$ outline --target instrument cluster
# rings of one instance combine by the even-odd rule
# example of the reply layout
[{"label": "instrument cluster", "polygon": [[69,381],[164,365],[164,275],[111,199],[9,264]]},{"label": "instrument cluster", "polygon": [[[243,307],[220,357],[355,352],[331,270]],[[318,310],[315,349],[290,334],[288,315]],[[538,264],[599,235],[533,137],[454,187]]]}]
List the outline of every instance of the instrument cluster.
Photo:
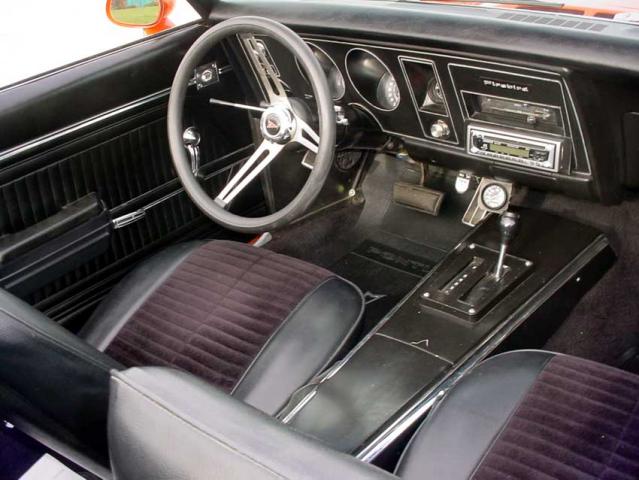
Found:
[{"label": "instrument cluster", "polygon": [[[592,177],[589,157],[576,108],[561,72],[528,68],[409,47],[405,48],[320,37],[304,37],[325,72],[336,105],[356,109],[373,119],[384,133],[399,138],[416,158],[422,158],[458,169],[467,169],[477,174],[501,177],[547,189],[574,189],[574,195],[590,196],[588,182]],[[313,96],[306,80],[302,80],[302,91],[296,90],[294,76],[306,78],[299,66],[292,71],[286,67],[291,64],[290,54],[278,50],[275,41],[269,48],[282,76],[291,85],[293,94],[312,102]]]}]

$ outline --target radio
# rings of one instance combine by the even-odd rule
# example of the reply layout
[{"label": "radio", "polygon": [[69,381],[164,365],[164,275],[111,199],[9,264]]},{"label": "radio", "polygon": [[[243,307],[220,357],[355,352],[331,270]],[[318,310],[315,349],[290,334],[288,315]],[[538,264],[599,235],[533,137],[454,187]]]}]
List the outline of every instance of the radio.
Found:
[{"label": "radio", "polygon": [[559,172],[560,162],[563,146],[563,140],[550,138],[534,135],[527,135],[512,131],[480,127],[468,125],[467,150],[470,154],[503,162],[551,172]]}]

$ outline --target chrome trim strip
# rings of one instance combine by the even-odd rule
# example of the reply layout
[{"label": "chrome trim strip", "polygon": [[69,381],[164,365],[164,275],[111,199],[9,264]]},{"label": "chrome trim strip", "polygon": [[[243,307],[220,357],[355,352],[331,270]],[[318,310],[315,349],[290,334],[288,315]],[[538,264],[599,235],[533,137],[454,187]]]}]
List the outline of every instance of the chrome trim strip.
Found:
[{"label": "chrome trim strip", "polygon": [[44,145],[48,143],[84,129],[143,106],[169,95],[171,88],[167,88],[116,108],[94,116],[51,133],[40,137],[4,151],[0,152],[0,166],[5,162],[17,156],[25,153]]},{"label": "chrome trim strip", "polygon": [[[373,439],[362,449],[355,454],[356,458],[369,463],[375,459],[378,455],[414,423],[423,417],[434,404],[439,399],[458,382],[461,378],[486,357],[532,314],[536,309],[550,298],[565,279],[569,279],[575,275],[609,245],[605,236],[600,235],[587,247],[559,272],[535,295],[522,305],[505,320],[491,332],[490,336],[474,349],[467,353],[448,374],[436,384],[430,387],[410,408],[403,412],[401,416]],[[424,283],[420,282],[419,287]]]},{"label": "chrome trim strip", "polygon": [[378,332],[374,335],[394,341],[414,349],[418,350],[423,353],[427,354],[436,358],[441,361],[449,364],[450,366],[455,364],[451,361],[423,348],[420,347],[416,344],[399,339],[389,335]]},{"label": "chrome trim strip", "polygon": [[[585,155],[587,166],[587,171],[583,172],[579,171],[579,173],[584,173],[588,175],[592,175],[592,171],[588,146],[586,142],[579,116],[576,109],[576,105],[574,102],[571,91],[566,83],[566,79],[562,78],[562,83],[569,98],[573,113],[577,122],[577,129],[579,133],[580,137],[582,141],[582,147]],[[567,120],[570,129],[570,117]]]},{"label": "chrome trim strip", "polygon": [[[114,229],[123,228],[144,218],[147,211],[184,192],[184,188],[181,187],[129,213],[123,214],[112,220]],[[208,180],[233,168],[246,159],[246,156],[234,162],[205,176],[202,180]],[[252,145],[247,145],[242,147],[213,160],[212,162],[220,161],[235,156],[244,151],[254,146]]]},{"label": "chrome trim strip", "polygon": [[281,420],[281,423],[288,424],[293,417],[301,410],[315,397],[317,393],[317,389],[313,389],[302,398],[289,413],[284,416]]}]

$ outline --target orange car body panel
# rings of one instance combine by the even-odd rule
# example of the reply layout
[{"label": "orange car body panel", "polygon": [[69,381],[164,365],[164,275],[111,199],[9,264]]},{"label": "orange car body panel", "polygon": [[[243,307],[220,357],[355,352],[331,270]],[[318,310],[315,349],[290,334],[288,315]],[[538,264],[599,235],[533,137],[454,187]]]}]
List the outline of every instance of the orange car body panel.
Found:
[{"label": "orange car body panel", "polygon": [[161,9],[158,19],[155,23],[148,25],[138,25],[124,24],[114,19],[111,13],[111,6],[112,0],[107,0],[106,5],[106,12],[107,16],[111,22],[117,25],[130,28],[143,28],[146,35],[152,35],[171,28],[175,25],[168,17],[173,10],[174,9],[176,0],[159,0]]},{"label": "orange car body panel", "polygon": [[[540,11],[562,13],[591,17],[608,18],[613,18],[615,15],[623,13],[634,13],[639,14],[639,1],[635,0],[613,0],[609,1],[593,0],[568,0],[553,2],[546,6],[542,5],[522,5],[515,2],[511,4],[500,4],[487,2],[458,2],[454,0],[422,0],[426,3],[433,3],[463,5],[488,6],[497,8],[535,10]],[[563,4],[560,6],[556,6],[557,3]]]}]

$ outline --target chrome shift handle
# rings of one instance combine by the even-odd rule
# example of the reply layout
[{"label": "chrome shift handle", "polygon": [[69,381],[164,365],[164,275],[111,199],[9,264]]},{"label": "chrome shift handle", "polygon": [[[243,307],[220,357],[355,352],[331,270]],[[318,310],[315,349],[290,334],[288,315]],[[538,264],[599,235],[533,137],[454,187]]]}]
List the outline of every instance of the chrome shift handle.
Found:
[{"label": "chrome shift handle", "polygon": [[507,211],[502,214],[499,220],[499,230],[501,238],[499,255],[493,275],[497,281],[501,280],[504,272],[504,263],[508,247],[515,235],[517,231],[519,216],[517,213]]},{"label": "chrome shift handle", "polygon": [[195,127],[188,127],[183,133],[183,142],[186,149],[189,155],[191,162],[191,166],[193,174],[197,177],[200,166],[200,151],[199,146],[201,139],[201,137],[198,131]]}]

